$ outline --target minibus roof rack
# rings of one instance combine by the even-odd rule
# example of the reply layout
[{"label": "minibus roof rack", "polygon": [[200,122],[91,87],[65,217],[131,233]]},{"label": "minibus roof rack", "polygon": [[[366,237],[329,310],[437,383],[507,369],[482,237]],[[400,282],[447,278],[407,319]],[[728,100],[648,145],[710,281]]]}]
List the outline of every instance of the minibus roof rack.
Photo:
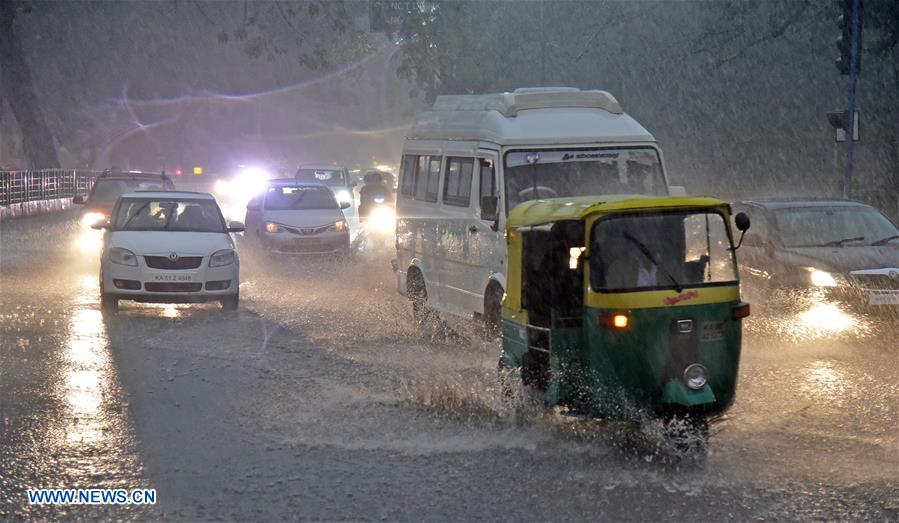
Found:
[{"label": "minibus roof rack", "polygon": [[477,95],[446,95],[438,96],[433,107],[434,112],[455,111],[496,111],[506,117],[516,117],[520,111],[525,110],[555,108],[592,108],[601,109],[613,114],[624,114],[620,104],[610,93],[600,90],[583,90],[567,87],[539,87],[537,88],[519,88],[512,92]]}]

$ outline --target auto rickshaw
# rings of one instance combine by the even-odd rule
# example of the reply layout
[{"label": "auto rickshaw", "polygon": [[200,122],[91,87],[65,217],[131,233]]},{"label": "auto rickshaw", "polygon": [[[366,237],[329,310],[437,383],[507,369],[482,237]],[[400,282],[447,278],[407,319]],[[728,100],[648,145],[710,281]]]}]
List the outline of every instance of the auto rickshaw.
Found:
[{"label": "auto rickshaw", "polygon": [[[641,418],[641,413],[659,416],[675,415],[690,419],[707,429],[706,419],[727,410],[734,400],[741,347],[741,319],[749,315],[750,305],[741,301],[730,212],[727,202],[705,197],[592,196],[528,201],[510,211],[506,232],[508,259],[507,290],[502,305],[502,352],[499,369],[519,370],[523,385],[546,403],[576,415],[620,419]],[[735,218],[738,229],[749,229],[749,219],[742,213]]]}]

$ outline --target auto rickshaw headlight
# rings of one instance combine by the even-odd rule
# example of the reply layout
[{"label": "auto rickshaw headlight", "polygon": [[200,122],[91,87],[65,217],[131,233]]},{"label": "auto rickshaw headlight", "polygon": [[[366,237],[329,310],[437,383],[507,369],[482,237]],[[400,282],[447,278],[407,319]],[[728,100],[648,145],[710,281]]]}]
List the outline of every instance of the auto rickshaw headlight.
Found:
[{"label": "auto rickshaw headlight", "polygon": [[708,383],[708,371],[703,365],[697,364],[692,364],[685,369],[683,377],[684,381],[688,388],[695,390],[701,389]]}]

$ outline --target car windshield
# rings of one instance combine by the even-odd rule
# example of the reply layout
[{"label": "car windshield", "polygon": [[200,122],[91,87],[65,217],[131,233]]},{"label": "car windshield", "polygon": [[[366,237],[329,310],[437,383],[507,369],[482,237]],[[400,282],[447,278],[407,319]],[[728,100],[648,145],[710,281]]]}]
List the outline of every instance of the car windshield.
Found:
[{"label": "car windshield", "polygon": [[884,239],[899,235],[899,229],[878,211],[872,208],[860,206],[836,206],[832,207],[805,207],[776,210],[774,214],[783,247],[809,247],[853,245],[870,245]]},{"label": "car windshield", "polygon": [[122,200],[117,211],[113,225],[113,230],[161,230],[185,232],[225,232],[225,222],[215,201],[208,199],[185,200],[144,198],[128,198]]},{"label": "car windshield", "polygon": [[90,201],[109,202],[114,201],[124,193],[138,191],[158,191],[166,189],[162,180],[144,180],[136,179],[114,180],[107,180],[101,179],[96,182],[92,193],[90,197]]},{"label": "car windshield", "polygon": [[648,147],[638,148],[621,148],[515,151],[505,154],[505,172],[508,210],[522,202],[535,199],[607,194],[634,194],[667,195],[668,191],[663,177],[660,158],[656,150]]},{"label": "car windshield", "polygon": [[272,186],[267,189],[264,200],[264,209],[269,210],[299,210],[322,209],[335,209],[339,208],[333,193],[327,187],[303,186]]},{"label": "car windshield", "polygon": [[666,289],[676,289],[714,284],[734,283],[738,280],[732,246],[723,217],[715,212],[674,212],[644,215],[616,216],[599,221],[593,229],[590,259],[591,284],[594,289],[608,291]]},{"label": "car windshield", "polygon": [[342,169],[323,169],[301,168],[297,171],[296,178],[300,181],[305,181],[321,183],[331,186],[343,186],[347,185],[347,181]]}]

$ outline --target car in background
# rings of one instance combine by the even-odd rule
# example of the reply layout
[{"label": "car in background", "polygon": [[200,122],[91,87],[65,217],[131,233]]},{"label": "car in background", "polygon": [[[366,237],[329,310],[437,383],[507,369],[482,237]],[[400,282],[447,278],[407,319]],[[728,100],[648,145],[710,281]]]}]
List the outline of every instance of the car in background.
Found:
[{"label": "car in background", "polygon": [[107,220],[117,200],[122,194],[135,191],[175,191],[174,182],[164,173],[152,173],[132,171],[120,172],[106,170],[97,178],[88,196],[76,195],[73,199],[73,204],[83,205],[80,219],[83,225],[90,226],[99,221]]},{"label": "car in background", "polygon": [[327,186],[334,194],[338,202],[351,204],[344,211],[351,236],[355,236],[359,225],[358,204],[354,189],[358,183],[346,167],[342,166],[323,164],[307,164],[299,166],[295,176],[296,181],[321,184]]},{"label": "car in background", "polygon": [[289,178],[268,181],[263,192],[251,199],[248,205],[245,219],[248,239],[256,241],[256,245],[268,251],[278,253],[326,253],[347,254],[350,243],[350,231],[344,211],[350,208],[350,202],[338,201],[334,193],[327,185]]},{"label": "car in background", "polygon": [[230,233],[245,230],[240,221],[226,224],[216,200],[208,193],[151,191],[125,193],[117,200],[108,223],[94,223],[93,228],[106,230],[101,256],[100,282],[101,308],[106,313],[116,312],[120,300],[157,303],[189,303],[220,301],[224,310],[236,310],[239,302],[239,259]]},{"label": "car in background", "polygon": [[750,282],[759,283],[767,288],[806,289],[813,288],[825,291],[828,296],[856,305],[874,308],[899,306],[899,228],[882,213],[869,205],[853,201],[833,199],[792,198],[788,199],[762,199],[738,202],[733,205],[734,212],[745,212],[751,219],[753,227],[745,236],[740,253],[741,272]]}]

